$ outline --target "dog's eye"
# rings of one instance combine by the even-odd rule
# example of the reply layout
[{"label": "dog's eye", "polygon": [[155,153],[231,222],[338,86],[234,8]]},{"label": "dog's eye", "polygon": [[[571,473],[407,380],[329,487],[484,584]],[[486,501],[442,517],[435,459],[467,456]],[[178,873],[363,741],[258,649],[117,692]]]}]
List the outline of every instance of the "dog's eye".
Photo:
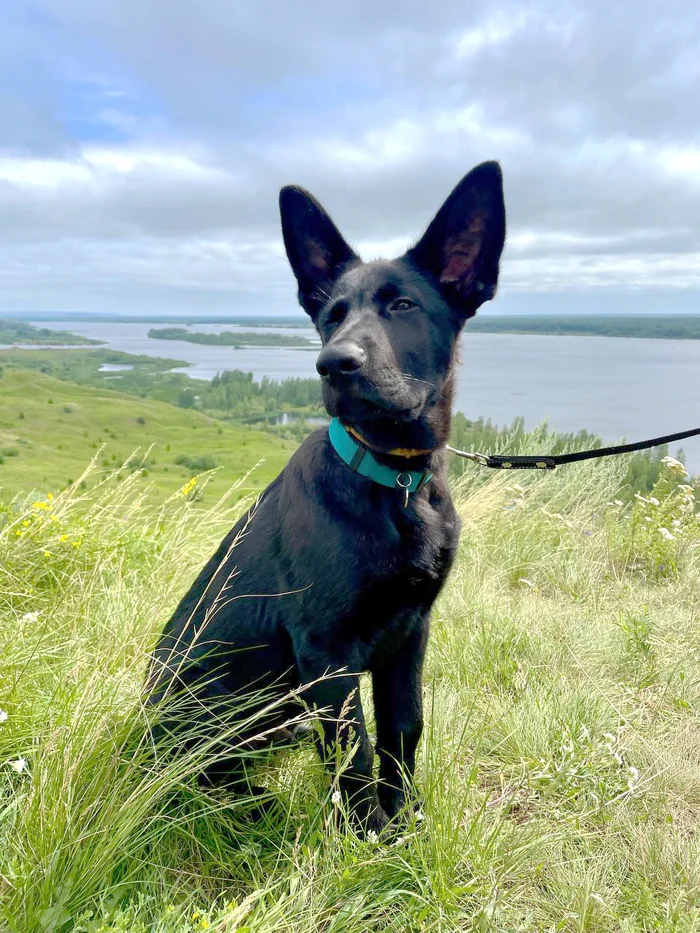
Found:
[{"label": "dog's eye", "polygon": [[348,309],[347,303],[343,301],[339,301],[331,308],[327,315],[325,323],[329,325],[337,325],[341,323],[347,315]]},{"label": "dog's eye", "polygon": [[415,303],[405,298],[401,298],[394,302],[391,306],[390,311],[405,311],[410,309],[416,306]]}]

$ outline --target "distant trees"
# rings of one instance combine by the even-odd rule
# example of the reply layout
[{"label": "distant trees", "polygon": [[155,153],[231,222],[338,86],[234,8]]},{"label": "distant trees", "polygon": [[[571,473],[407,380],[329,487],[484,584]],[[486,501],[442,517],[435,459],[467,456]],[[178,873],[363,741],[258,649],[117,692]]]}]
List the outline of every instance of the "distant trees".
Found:
[{"label": "distant trees", "polygon": [[183,408],[194,408],[216,417],[252,423],[272,418],[285,411],[290,411],[318,406],[320,399],[320,387],[318,379],[292,378],[280,381],[265,377],[259,382],[254,381],[252,373],[233,370],[219,373],[209,382],[202,381],[196,394],[189,387],[182,390],[177,397],[176,404]]},{"label": "distant trees", "polygon": [[26,322],[0,319],[0,344],[10,344],[45,345],[50,344],[63,346],[72,345],[97,345],[102,342],[73,334],[66,331],[55,331],[48,328],[39,328]]},{"label": "distant trees", "polygon": [[700,314],[676,315],[664,313],[657,315],[641,315],[627,314],[623,315],[601,314],[555,315],[483,315],[469,321],[466,329],[467,333],[538,334],[543,335],[596,335],[601,336],[664,339],[700,339]]},{"label": "distant trees", "polygon": [[148,337],[154,339],[173,340],[206,345],[229,346],[235,348],[250,346],[283,347],[308,347],[313,345],[311,340],[302,336],[294,336],[260,332],[243,332],[224,331],[217,333],[196,332],[177,327],[168,327],[164,328],[151,328],[148,332]]}]

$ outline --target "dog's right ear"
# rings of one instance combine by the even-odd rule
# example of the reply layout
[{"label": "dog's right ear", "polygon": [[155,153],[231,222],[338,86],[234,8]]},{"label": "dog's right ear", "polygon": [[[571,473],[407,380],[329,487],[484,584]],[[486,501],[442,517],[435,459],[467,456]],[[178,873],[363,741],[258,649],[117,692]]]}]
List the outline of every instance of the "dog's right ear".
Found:
[{"label": "dog's right ear", "polygon": [[333,283],[349,263],[359,259],[348,245],[324,209],[308,191],[296,186],[286,186],[281,190],[279,198],[283,237],[287,255],[299,287],[298,295],[300,304],[313,319],[329,297]]},{"label": "dog's right ear", "polygon": [[480,164],[465,176],[449,196],[420,240],[406,255],[413,265],[433,275],[446,298],[459,314],[462,321],[473,315],[482,303],[494,297],[498,280],[500,258],[505,239],[506,223],[501,169],[498,163],[492,161]]}]

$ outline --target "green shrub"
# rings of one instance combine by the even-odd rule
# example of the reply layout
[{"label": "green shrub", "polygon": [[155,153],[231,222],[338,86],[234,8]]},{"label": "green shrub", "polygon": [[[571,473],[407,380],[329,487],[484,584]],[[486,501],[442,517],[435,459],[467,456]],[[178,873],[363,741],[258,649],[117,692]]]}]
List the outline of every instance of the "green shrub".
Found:
[{"label": "green shrub", "polygon": [[204,472],[210,470],[215,469],[217,465],[215,458],[210,455],[205,454],[200,456],[180,455],[174,459],[175,464],[184,466],[194,473]]}]

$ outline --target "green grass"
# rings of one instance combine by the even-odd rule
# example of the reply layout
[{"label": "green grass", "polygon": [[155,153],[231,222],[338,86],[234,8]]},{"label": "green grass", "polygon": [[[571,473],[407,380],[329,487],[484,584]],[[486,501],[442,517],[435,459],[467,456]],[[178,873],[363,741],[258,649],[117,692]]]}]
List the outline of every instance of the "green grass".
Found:
[{"label": "green grass", "polygon": [[139,696],[148,650],[186,587],[244,505],[207,499],[192,503],[179,493],[158,504],[146,499],[140,477],[5,506],[0,515],[0,707],[7,715],[0,729],[0,922],[11,933],[131,933],[385,931],[588,931],[603,933],[700,930],[700,726],[700,629],[698,615],[700,525],[694,510],[695,491],[672,464],[664,470],[652,494],[624,506],[614,500],[626,465],[620,461],[577,465],[544,476],[491,474],[487,482],[463,479],[455,492],[464,523],[459,561],[434,613],[425,687],[426,728],[418,760],[424,817],[387,845],[361,841],[343,829],[311,749],[296,750],[270,764],[263,778],[278,804],[261,823],[250,819],[245,802],[198,789],[193,776],[201,762],[186,758],[168,766],[154,760]]},{"label": "green grass", "polygon": [[[188,363],[183,360],[169,359],[126,353],[122,351],[101,348],[89,349],[67,347],[59,349],[12,348],[0,350],[0,372],[5,370],[30,369],[68,381],[117,389],[115,378],[123,379],[124,375],[141,380],[152,379],[176,367],[188,367]],[[105,364],[115,364],[132,367],[127,372],[100,371]]]},{"label": "green grass", "polygon": [[[110,350],[42,350],[0,350],[0,379],[4,371],[33,370],[66,381],[98,388],[106,392],[119,392],[164,401],[181,408],[192,408],[216,419],[234,421],[240,424],[257,424],[268,431],[282,413],[292,413],[298,416],[317,416],[323,413],[320,402],[320,384],[318,379],[292,378],[279,381],[266,379],[254,383],[252,374],[234,370],[224,371],[209,381],[193,378],[174,369],[188,367],[187,362],[131,354]],[[125,368],[121,371],[104,370],[103,366],[116,364]],[[287,428],[277,426],[276,433],[288,432]]]},{"label": "green grass", "polygon": [[[262,466],[241,486],[241,493],[261,489],[279,473],[295,445],[264,433],[212,419],[196,411],[180,409],[164,402],[124,395],[112,390],[78,386],[32,370],[6,370],[0,381],[0,496],[8,499],[18,492],[53,493],[79,478],[93,457],[99,470],[113,472],[125,464],[129,464],[115,475],[121,479],[137,469],[140,486],[157,500],[174,493],[202,468],[197,465],[205,457],[210,467],[217,470],[204,493],[212,502],[262,460]],[[100,480],[99,471],[86,484]]]}]

